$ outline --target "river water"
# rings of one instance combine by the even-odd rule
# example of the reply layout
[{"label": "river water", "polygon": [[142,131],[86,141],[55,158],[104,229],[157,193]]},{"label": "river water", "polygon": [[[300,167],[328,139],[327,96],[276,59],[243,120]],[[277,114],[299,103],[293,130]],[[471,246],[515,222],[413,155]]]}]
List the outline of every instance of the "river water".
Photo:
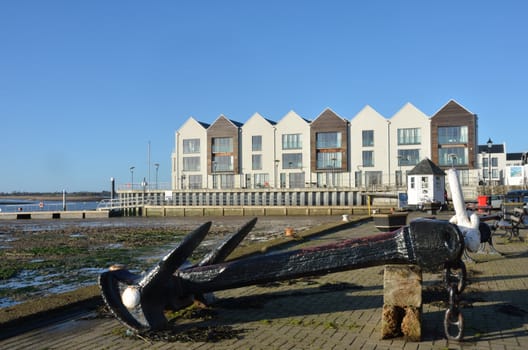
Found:
[{"label": "river water", "polygon": [[0,212],[4,213],[21,212],[51,211],[62,211],[65,203],[66,210],[71,211],[76,211],[95,210],[99,202],[95,201],[66,201],[64,204],[63,201],[45,201],[23,200],[0,199]]}]

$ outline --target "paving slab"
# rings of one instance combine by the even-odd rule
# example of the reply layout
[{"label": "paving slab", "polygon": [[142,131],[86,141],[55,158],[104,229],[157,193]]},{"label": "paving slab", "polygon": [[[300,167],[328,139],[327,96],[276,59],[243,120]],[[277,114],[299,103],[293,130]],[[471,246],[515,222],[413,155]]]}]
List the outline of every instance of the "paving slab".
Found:
[{"label": "paving slab", "polygon": [[[443,320],[446,308],[437,287],[442,284],[441,272],[425,272],[423,276],[424,286],[423,329],[422,342],[409,342],[402,338],[381,340],[381,316],[383,301],[383,266],[330,274],[324,276],[229,290],[215,293],[219,300],[211,309],[214,313],[211,319],[185,320],[185,326],[215,327],[226,326],[234,335],[227,339],[217,341],[183,342],[151,341],[128,335],[124,327],[114,318],[101,318],[93,311],[0,341],[0,349],[187,349],[423,349],[528,349],[528,244],[519,240],[507,241],[499,231],[495,236],[495,248],[503,254],[470,254],[477,262],[467,262],[469,284],[462,294],[465,335],[463,342],[446,341],[443,331]],[[378,233],[372,222],[366,222],[361,225],[310,240],[300,240],[296,247],[309,246]],[[528,230],[522,229],[520,235],[525,237]],[[449,214],[442,214],[438,217],[447,218]],[[412,218],[420,215],[413,212]]]}]

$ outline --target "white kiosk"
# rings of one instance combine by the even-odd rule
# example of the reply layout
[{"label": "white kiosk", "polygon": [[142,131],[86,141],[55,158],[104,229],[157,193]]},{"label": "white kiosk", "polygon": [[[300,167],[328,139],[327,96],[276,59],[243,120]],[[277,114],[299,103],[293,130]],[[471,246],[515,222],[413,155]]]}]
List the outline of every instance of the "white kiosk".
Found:
[{"label": "white kiosk", "polygon": [[445,204],[445,172],[436,165],[430,159],[426,158],[419,163],[411,170],[407,174],[407,192],[408,208],[413,209],[426,210],[430,211],[434,214],[435,209],[439,209],[441,205]]}]

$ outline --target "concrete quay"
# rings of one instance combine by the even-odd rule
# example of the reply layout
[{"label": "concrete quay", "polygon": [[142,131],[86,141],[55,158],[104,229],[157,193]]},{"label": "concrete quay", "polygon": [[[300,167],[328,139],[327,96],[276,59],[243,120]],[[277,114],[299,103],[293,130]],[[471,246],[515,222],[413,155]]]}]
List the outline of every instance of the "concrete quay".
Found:
[{"label": "concrete quay", "polygon": [[17,220],[40,219],[84,219],[109,218],[109,211],[83,210],[85,211],[48,211],[16,212],[0,213],[0,220]]},{"label": "concrete quay", "polygon": [[[444,295],[438,292],[442,279],[441,272],[424,273],[422,335],[421,342],[410,342],[400,338],[381,340],[381,316],[383,301],[383,266],[331,274],[320,277],[234,289],[215,293],[219,300],[212,308],[215,313],[211,319],[196,319],[190,322],[197,326],[226,326],[236,332],[237,336],[215,342],[182,342],[152,341],[126,335],[125,328],[114,318],[95,317],[95,312],[88,310],[52,324],[0,341],[1,349],[171,349],[425,349],[528,349],[528,244],[519,240],[507,241],[499,230],[494,237],[496,249],[503,254],[470,254],[477,262],[466,262],[469,283],[462,295],[465,336],[463,342],[447,341],[444,337],[443,320],[446,309]],[[293,248],[314,246],[350,238],[371,235],[378,232],[372,221],[309,240],[300,240]],[[521,229],[521,236],[526,237],[527,229]],[[438,218],[447,218],[449,214],[439,214]],[[412,213],[410,219],[420,214]]]}]

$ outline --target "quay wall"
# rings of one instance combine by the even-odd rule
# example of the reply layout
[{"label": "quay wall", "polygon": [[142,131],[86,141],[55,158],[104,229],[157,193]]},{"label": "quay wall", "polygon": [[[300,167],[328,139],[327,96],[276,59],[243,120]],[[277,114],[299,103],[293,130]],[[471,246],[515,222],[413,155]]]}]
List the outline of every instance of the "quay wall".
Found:
[{"label": "quay wall", "polygon": [[[275,206],[232,206],[228,207],[218,206],[191,207],[185,206],[165,206],[147,205],[138,210],[142,216],[151,217],[177,217],[200,216],[331,216],[354,215],[369,215],[369,209],[367,206],[345,207],[338,207],[324,206],[315,207],[307,206],[303,207]],[[370,210],[375,210],[378,212],[390,212],[391,207],[377,208],[371,207]]]},{"label": "quay wall", "polygon": [[15,220],[38,219],[86,219],[105,218],[109,218],[109,211],[89,211],[48,211],[26,212],[0,213],[0,220]]}]

